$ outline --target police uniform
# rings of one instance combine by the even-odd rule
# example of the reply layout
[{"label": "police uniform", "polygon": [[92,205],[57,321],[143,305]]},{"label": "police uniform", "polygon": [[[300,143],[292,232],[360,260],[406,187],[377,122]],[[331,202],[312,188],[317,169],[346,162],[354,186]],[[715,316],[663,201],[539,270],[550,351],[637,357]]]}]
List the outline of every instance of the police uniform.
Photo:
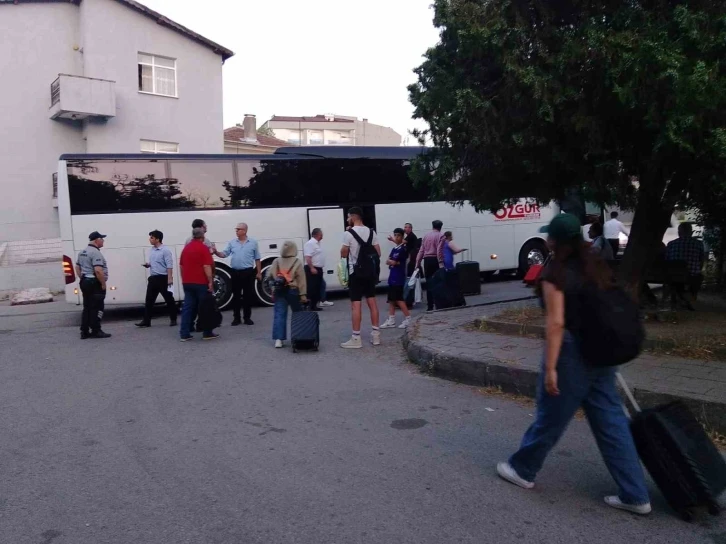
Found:
[{"label": "police uniform", "polygon": [[[102,267],[104,279],[108,281],[108,269],[106,261],[99,248],[92,244],[90,244],[79,253],[76,263],[81,273],[79,282],[83,298],[83,308],[81,328],[81,338],[107,336],[101,329],[101,322],[103,315],[106,292],[97,278],[95,272],[95,267]],[[89,237],[90,242],[106,236],[94,231]]]}]

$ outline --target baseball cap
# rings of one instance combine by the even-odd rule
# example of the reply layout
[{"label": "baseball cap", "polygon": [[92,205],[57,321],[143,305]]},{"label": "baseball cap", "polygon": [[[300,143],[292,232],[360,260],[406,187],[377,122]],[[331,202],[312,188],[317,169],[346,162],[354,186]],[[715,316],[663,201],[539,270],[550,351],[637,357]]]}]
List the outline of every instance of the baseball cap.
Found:
[{"label": "baseball cap", "polygon": [[567,241],[582,236],[581,224],[578,218],[572,214],[562,213],[553,218],[549,225],[544,226],[539,229],[541,233],[547,233],[550,238],[556,241]]},{"label": "baseball cap", "polygon": [[98,231],[93,231],[93,232],[89,234],[89,241],[93,241],[99,238],[105,238],[107,235],[100,234]]}]

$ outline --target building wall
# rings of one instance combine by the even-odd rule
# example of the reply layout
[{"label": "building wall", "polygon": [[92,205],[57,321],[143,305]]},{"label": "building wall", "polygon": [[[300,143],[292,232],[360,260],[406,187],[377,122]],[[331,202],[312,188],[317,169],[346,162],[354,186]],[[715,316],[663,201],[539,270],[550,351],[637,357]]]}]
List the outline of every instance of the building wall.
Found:
[{"label": "building wall", "polygon": [[78,8],[74,4],[48,3],[15,4],[0,4],[0,23],[3,45],[0,49],[0,100],[3,113],[0,119],[0,185],[2,192],[0,203],[0,243],[10,241],[58,238],[58,215],[52,201],[52,175],[57,169],[58,157],[65,152],[85,152],[80,126],[64,121],[54,121],[49,118],[50,98],[50,86],[60,73],[80,73],[82,69],[82,56],[72,48],[78,44]]},{"label": "building wall", "polygon": [[[84,76],[116,81],[117,116],[105,122],[92,122],[87,123],[88,152],[140,152],[140,139],[179,143],[179,151],[183,153],[221,153],[223,149],[222,86],[222,58],[209,49],[170,29],[160,26],[150,19],[113,0],[84,0],[80,6],[84,54]],[[137,56],[138,52],[176,58],[178,98],[151,95],[138,92],[138,71]]]},{"label": "building wall", "polygon": [[[58,217],[52,196],[52,176],[57,170],[58,157],[65,153],[140,152],[140,139],[176,142],[183,153],[222,153],[224,149],[222,107],[222,58],[211,50],[113,0],[83,0],[79,6],[71,3],[0,3],[0,31],[4,40],[0,52],[0,102],[3,112],[0,122],[0,186],[4,192],[0,204],[0,293],[27,287],[62,288]],[[50,86],[60,73],[115,80],[117,116],[107,121],[76,122],[50,119]],[[137,52],[161,55],[177,59],[177,99],[138,93]],[[48,252],[58,252],[58,264],[48,262]]]},{"label": "building wall", "polygon": [[[276,138],[288,141],[292,135],[296,137],[301,132],[301,145],[330,145],[330,140],[350,142],[342,145],[373,146],[401,146],[402,137],[398,133],[389,127],[379,125],[349,117],[344,117],[354,122],[308,122],[286,121],[269,121],[264,124],[272,129]],[[310,142],[312,131],[324,133],[323,144],[314,144]]]},{"label": "building wall", "polygon": [[225,141],[224,144],[224,154],[273,154],[277,148],[273,147],[250,144],[241,142]]}]

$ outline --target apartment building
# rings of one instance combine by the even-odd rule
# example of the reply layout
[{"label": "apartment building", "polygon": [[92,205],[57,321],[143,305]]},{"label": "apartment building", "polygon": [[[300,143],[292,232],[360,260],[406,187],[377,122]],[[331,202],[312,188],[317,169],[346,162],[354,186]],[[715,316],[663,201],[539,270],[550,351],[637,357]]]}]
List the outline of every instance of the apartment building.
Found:
[{"label": "apartment building", "polygon": [[224,154],[273,154],[277,148],[284,147],[289,145],[286,141],[280,140],[265,133],[258,132],[256,122],[256,116],[251,114],[246,114],[242,123],[224,130]]},{"label": "apartment building", "polygon": [[355,117],[330,114],[305,117],[283,116],[274,116],[262,126],[273,130],[276,138],[285,141],[291,146],[336,145],[371,146],[401,146],[401,136],[391,128],[371,123],[366,119],[359,120]]},{"label": "apartment building", "polygon": [[4,113],[0,122],[0,167],[3,198],[0,202],[0,292],[28,287],[60,287],[64,284],[60,266],[59,229],[53,182],[59,156],[64,153],[223,153],[222,66],[233,52],[132,0],[16,0],[0,3],[0,22],[3,44],[0,54],[0,74],[5,83],[0,89],[0,100]]}]

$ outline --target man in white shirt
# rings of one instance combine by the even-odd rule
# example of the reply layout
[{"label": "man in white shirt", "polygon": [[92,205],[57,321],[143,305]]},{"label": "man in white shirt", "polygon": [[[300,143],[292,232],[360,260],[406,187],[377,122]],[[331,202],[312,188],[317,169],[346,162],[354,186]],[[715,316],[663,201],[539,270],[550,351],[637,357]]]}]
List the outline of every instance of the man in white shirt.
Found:
[{"label": "man in white shirt", "polygon": [[305,271],[307,283],[308,297],[310,304],[310,309],[316,312],[320,310],[319,304],[322,288],[321,284],[324,280],[325,256],[321,244],[323,237],[323,231],[319,228],[313,228],[310,240],[304,244],[303,252],[305,263]]},{"label": "man in white shirt", "polygon": [[378,281],[377,272],[368,277],[361,277],[356,268],[361,250],[361,241],[365,244],[369,243],[377,254],[379,262],[381,252],[376,233],[364,225],[362,221],[363,211],[357,207],[351,207],[348,213],[348,220],[350,227],[343,237],[343,244],[341,250],[341,258],[348,258],[349,270],[349,291],[352,313],[352,336],[350,340],[342,344],[341,347],[351,349],[362,348],[361,333],[362,310],[361,302],[364,297],[370,310],[372,327],[371,342],[375,346],[380,345],[379,313],[375,297],[375,288]]},{"label": "man in white shirt", "polygon": [[620,246],[619,234],[622,233],[629,237],[629,233],[625,228],[622,222],[617,219],[619,214],[614,210],[611,214],[611,219],[604,223],[604,236],[608,241],[612,248],[614,258],[617,258],[618,253]]}]

